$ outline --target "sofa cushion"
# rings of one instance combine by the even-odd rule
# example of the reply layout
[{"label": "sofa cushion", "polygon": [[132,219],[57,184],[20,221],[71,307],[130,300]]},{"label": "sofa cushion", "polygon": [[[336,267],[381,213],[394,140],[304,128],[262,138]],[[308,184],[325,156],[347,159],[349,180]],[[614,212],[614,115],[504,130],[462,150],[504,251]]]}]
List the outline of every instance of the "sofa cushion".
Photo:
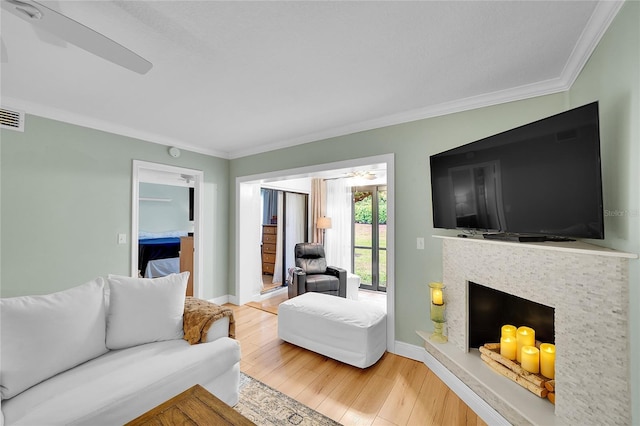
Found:
[{"label": "sofa cushion", "polygon": [[183,316],[187,282],[189,275],[189,271],[155,279],[126,277],[110,275],[108,279],[110,296],[107,316],[106,345],[109,349],[120,349],[152,342],[176,339],[181,339],[183,335]]},{"label": "sofa cushion", "polygon": [[56,376],[3,403],[2,407],[7,425],[122,425],[190,387],[198,383],[228,404],[237,404],[240,351],[238,342],[224,336],[215,342],[192,345],[183,340],[162,341],[110,352]]},{"label": "sofa cushion", "polygon": [[107,352],[105,344],[105,332],[104,279],[98,278],[80,286],[48,295],[5,298],[0,300],[0,309],[2,329],[0,385],[2,399],[11,398],[32,386],[57,374]]}]

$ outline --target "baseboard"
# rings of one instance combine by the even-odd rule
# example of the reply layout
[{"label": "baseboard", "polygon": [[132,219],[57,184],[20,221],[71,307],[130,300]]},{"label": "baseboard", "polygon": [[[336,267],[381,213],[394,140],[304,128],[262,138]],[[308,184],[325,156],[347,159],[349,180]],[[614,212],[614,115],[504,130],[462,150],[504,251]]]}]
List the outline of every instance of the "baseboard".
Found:
[{"label": "baseboard", "polygon": [[230,298],[234,297],[236,296],[223,295],[225,296],[216,297],[218,298],[209,299],[209,301],[218,305],[223,305],[230,302]]},{"label": "baseboard", "polygon": [[489,425],[499,425],[510,426],[510,423],[459,379],[423,348],[418,346],[396,341],[393,353],[411,359],[422,362],[435,374],[462,400],[479,416]]},{"label": "baseboard", "polygon": [[390,352],[400,356],[421,362],[424,362],[424,357],[425,349],[419,346],[414,345],[399,341],[395,341],[395,347],[393,351]]},{"label": "baseboard", "polygon": [[[251,300],[260,302],[273,297],[279,296],[284,293],[288,291],[287,287],[285,287],[263,294],[256,294]],[[239,301],[238,297],[233,295],[226,295],[215,298],[208,300],[219,305],[230,303],[235,305],[239,305],[238,301]]]}]

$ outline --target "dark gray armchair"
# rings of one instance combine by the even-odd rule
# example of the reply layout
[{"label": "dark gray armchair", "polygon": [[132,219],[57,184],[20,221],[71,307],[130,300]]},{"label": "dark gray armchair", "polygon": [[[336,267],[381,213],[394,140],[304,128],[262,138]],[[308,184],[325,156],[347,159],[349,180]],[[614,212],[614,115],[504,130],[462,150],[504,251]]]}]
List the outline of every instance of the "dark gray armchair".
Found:
[{"label": "dark gray armchair", "polygon": [[317,292],[346,298],[347,270],[337,267],[327,266],[324,249],[321,244],[311,243],[298,243],[295,247],[295,260],[296,268],[293,272],[293,281],[288,292],[290,298],[306,292]]}]

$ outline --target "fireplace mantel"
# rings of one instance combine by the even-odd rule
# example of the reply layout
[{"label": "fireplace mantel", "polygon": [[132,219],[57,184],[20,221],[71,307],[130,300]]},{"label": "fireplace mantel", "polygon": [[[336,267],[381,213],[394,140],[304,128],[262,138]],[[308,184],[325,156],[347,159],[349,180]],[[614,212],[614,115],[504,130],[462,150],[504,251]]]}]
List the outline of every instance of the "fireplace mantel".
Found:
[{"label": "fireplace mantel", "polygon": [[478,236],[465,238],[453,236],[432,235],[433,238],[448,240],[463,241],[483,244],[509,246],[520,247],[518,248],[526,247],[540,250],[555,251],[567,253],[586,254],[588,255],[634,259],[638,258],[638,254],[624,252],[579,241],[573,241],[561,242],[557,241],[537,242],[529,242],[531,243],[494,240],[488,240]]},{"label": "fireplace mantel", "polygon": [[[512,424],[630,424],[631,408],[629,395],[628,302],[628,261],[638,256],[580,242],[521,243],[458,237],[434,236],[443,240],[443,281],[445,287],[448,344],[442,345],[429,342],[427,334],[418,332],[425,340],[425,350]],[[470,281],[555,308],[556,374],[556,406],[536,397],[509,380],[494,373],[482,363],[476,349],[469,352],[467,342],[467,286]]]}]

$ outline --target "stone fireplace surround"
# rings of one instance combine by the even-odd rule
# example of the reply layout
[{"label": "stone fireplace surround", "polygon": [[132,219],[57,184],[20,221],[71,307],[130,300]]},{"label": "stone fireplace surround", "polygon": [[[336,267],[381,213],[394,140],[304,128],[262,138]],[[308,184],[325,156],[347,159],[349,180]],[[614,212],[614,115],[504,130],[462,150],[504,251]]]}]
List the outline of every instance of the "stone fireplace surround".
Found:
[{"label": "stone fireplace surround", "polygon": [[[631,424],[631,415],[629,373],[628,308],[628,260],[637,256],[579,242],[559,243],[518,243],[470,238],[445,237],[435,236],[443,239],[443,281],[446,287],[445,292],[448,344],[437,344],[425,339],[425,348],[429,353],[509,422],[513,424]],[[467,341],[467,285],[471,281],[555,308],[556,378],[556,405],[535,396],[508,379],[494,373],[481,361],[477,350],[469,351]]]}]

